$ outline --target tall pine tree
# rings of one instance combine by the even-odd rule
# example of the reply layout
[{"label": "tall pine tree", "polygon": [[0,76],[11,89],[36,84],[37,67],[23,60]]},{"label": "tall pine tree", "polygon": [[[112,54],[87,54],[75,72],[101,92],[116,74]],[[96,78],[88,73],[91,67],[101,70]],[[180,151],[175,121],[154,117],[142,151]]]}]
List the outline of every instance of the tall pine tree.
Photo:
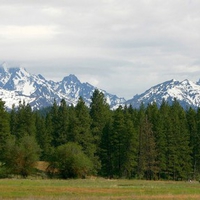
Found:
[{"label": "tall pine tree", "polygon": [[[99,157],[100,157],[101,151],[100,145],[102,136],[103,134],[103,129],[105,128],[106,124],[109,120],[110,116],[111,118],[110,109],[108,103],[107,103],[103,93],[96,89],[93,94],[91,98],[90,111],[90,115],[92,119],[91,128],[92,134],[94,138],[94,143],[96,147],[96,156]],[[100,166],[100,161],[98,165]]]}]

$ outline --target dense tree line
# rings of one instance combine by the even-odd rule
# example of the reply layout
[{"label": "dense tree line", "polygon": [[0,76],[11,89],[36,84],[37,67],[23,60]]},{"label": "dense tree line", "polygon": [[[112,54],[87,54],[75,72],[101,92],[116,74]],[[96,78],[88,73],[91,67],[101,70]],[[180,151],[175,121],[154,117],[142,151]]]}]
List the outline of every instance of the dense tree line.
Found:
[{"label": "dense tree line", "polygon": [[135,109],[130,106],[120,106],[115,110],[110,109],[103,94],[99,91],[95,90],[91,99],[91,103],[89,109],[81,97],[76,106],[67,105],[64,99],[58,105],[55,101],[52,107],[39,111],[32,111],[30,105],[23,102],[16,109],[13,105],[11,112],[5,111],[4,102],[0,100],[0,175],[5,176],[9,174],[19,174],[25,177],[32,173],[36,161],[40,160],[49,162],[49,172],[55,172],[64,178],[79,177],[84,177],[90,174],[111,178],[125,178],[177,180],[190,179],[199,179],[200,171],[200,109],[195,110],[191,108],[184,110],[175,98],[171,106],[164,100],[159,108],[155,103],[145,106],[142,103],[139,109]]}]

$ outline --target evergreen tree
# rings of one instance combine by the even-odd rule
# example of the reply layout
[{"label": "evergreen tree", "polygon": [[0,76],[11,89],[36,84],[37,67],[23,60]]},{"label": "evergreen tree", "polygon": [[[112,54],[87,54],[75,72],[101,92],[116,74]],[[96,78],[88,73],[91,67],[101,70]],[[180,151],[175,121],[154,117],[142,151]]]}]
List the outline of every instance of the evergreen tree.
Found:
[{"label": "evergreen tree", "polygon": [[188,111],[186,113],[188,129],[190,137],[190,147],[192,151],[191,155],[192,157],[192,165],[193,173],[192,177],[194,180],[197,174],[196,167],[197,150],[198,151],[197,149],[196,142],[198,139],[197,128],[196,115],[197,117],[195,110],[190,107]]},{"label": "evergreen tree", "polygon": [[[114,111],[112,123],[111,122],[107,125],[105,130],[104,135],[102,142],[102,154],[103,152],[102,161],[102,165],[105,169],[104,168],[104,173],[108,175],[110,177],[116,176],[117,177],[126,177],[130,178],[134,174],[134,170],[136,166],[136,159],[138,142],[137,139],[137,135],[135,129],[134,129],[132,120],[127,108],[123,109],[120,105],[117,110]],[[105,173],[106,165],[107,163],[108,169],[107,173]],[[112,124],[112,129],[111,127]]]},{"label": "evergreen tree", "polygon": [[56,101],[54,99],[54,101],[49,113],[47,114],[46,119],[46,126],[47,134],[51,135],[52,137],[52,143],[51,143],[53,147],[59,146],[60,142],[58,141],[59,139],[58,131],[59,127],[58,112],[59,106],[58,106]]},{"label": "evergreen tree", "polygon": [[155,124],[156,129],[155,132],[156,143],[158,156],[158,165],[159,169],[158,178],[167,179],[168,175],[167,165],[168,159],[168,139],[169,133],[171,130],[170,110],[170,106],[169,105],[164,99],[160,107],[157,119],[158,122],[156,126]]},{"label": "evergreen tree", "polygon": [[165,113],[165,111],[169,106],[163,101],[159,111],[157,104],[154,102],[153,104],[149,104],[147,107],[146,112],[149,122],[152,124],[152,130],[154,134],[155,138],[155,140],[157,156],[156,160],[158,169],[158,180],[159,178],[163,178],[165,177],[166,167],[166,161],[167,163],[166,156],[166,143],[167,143],[166,139],[165,126],[168,122],[167,121],[167,113]]},{"label": "evergreen tree", "polygon": [[121,106],[119,106],[117,110],[114,112],[113,121],[113,126],[111,140],[112,150],[113,158],[112,162],[113,174],[118,177],[122,177],[123,173],[123,166],[125,162],[126,144],[125,143],[126,139],[125,124],[124,120],[124,115],[123,110]]},{"label": "evergreen tree", "polygon": [[51,147],[55,147],[54,137],[54,133],[53,120],[53,116],[51,112],[51,111],[48,113],[47,114],[44,120],[45,120],[45,130],[46,134],[50,136],[51,138],[51,144],[50,142]]},{"label": "evergreen tree", "polygon": [[[37,112],[33,112],[29,104],[20,103],[18,108],[13,107],[9,114],[5,109],[4,102],[0,100],[0,163],[12,173],[20,174],[25,177],[30,174],[39,155],[38,144],[42,150],[41,159],[53,161],[57,164],[61,173],[64,178],[73,177],[81,177],[86,175],[90,172],[99,174],[110,178],[117,177],[125,177],[127,178],[136,177],[144,179],[172,179],[174,180],[192,178],[197,179],[200,173],[200,109],[196,110],[189,108],[186,112],[175,99],[170,106],[164,99],[159,109],[155,102],[147,106],[141,105],[139,109],[134,109],[130,106],[120,106],[115,110],[111,111],[102,92],[95,90],[91,99],[90,109],[80,97],[76,106],[67,106],[64,98],[58,106],[56,102],[42,115]],[[59,161],[54,159],[57,155],[61,156]],[[75,156],[71,151],[78,152],[79,156]],[[65,144],[70,144],[67,148]],[[66,152],[70,154],[66,157]]]},{"label": "evergreen tree", "polygon": [[95,150],[94,140],[90,129],[91,125],[91,120],[89,112],[89,110],[85,104],[85,103],[81,97],[80,97],[78,102],[75,108],[76,117],[77,119],[76,130],[73,131],[76,131],[76,142],[83,147],[82,148],[82,149],[85,154],[92,160],[94,160],[94,155],[96,148]]},{"label": "evergreen tree", "polygon": [[[96,156],[99,157],[100,157],[101,151],[100,146],[101,140],[103,133],[103,129],[105,128],[106,124],[109,120],[110,116],[111,118],[110,109],[108,103],[107,103],[103,93],[96,89],[93,94],[91,98],[90,111],[90,115],[92,119],[91,128],[92,134],[94,138],[94,143],[96,147]],[[100,164],[101,163],[97,164],[100,165]]]},{"label": "evergreen tree", "polygon": [[12,135],[15,135],[17,126],[17,117],[15,105],[13,103],[12,108],[10,114],[10,130]]},{"label": "evergreen tree", "polygon": [[168,126],[168,133],[167,137],[168,145],[167,143],[168,149],[168,164],[167,168],[172,179],[174,180],[181,179],[185,178],[184,179],[188,178],[189,174],[191,171],[191,150],[189,146],[189,134],[187,128],[186,113],[177,101],[176,99],[175,99],[171,107],[170,112],[171,128],[170,126],[170,130]]},{"label": "evergreen tree", "polygon": [[4,152],[4,147],[7,140],[10,136],[10,132],[9,117],[8,113],[5,109],[5,104],[0,98],[0,158],[1,160],[2,155]]},{"label": "evergreen tree", "polygon": [[63,99],[62,98],[60,105],[58,109],[58,114],[55,121],[56,121],[55,128],[56,126],[56,130],[54,130],[55,137],[54,139],[57,147],[63,144],[67,143],[68,139],[68,135],[69,119],[69,113],[67,105],[65,100]]},{"label": "evergreen tree", "polygon": [[[14,115],[12,116],[14,120],[12,121],[15,123],[11,124],[15,126],[11,129],[13,134],[18,138],[20,138],[26,135],[34,136],[35,137],[36,130],[35,123],[35,117],[34,113],[33,113],[30,105],[28,103],[26,106],[25,102],[22,103],[20,102],[15,115],[15,113],[12,114]],[[12,111],[14,112],[14,110]]]},{"label": "evergreen tree", "polygon": [[105,126],[106,123],[110,116],[109,115],[110,108],[109,107],[108,103],[107,103],[103,93],[96,89],[94,92],[92,97],[91,98],[92,101],[90,105],[90,115],[92,119],[92,125],[91,125],[93,136],[95,137],[95,141],[98,146],[102,135],[102,131]]},{"label": "evergreen tree", "polygon": [[141,178],[145,178],[149,180],[155,179],[158,172],[157,163],[157,153],[155,139],[154,133],[152,130],[152,125],[149,121],[147,117],[146,115],[142,122],[140,131],[139,142],[139,147],[140,145],[139,152],[139,163],[141,167],[140,172],[140,174],[139,174]]},{"label": "evergreen tree", "polygon": [[131,177],[136,175],[137,158],[138,144],[138,135],[136,129],[136,127],[134,127],[134,124],[131,118],[130,110],[125,107],[124,112],[124,117],[125,137],[125,141],[124,146],[126,147],[125,150],[125,161],[123,167],[123,175],[126,177],[131,178]]},{"label": "evergreen tree", "polygon": [[143,124],[145,120],[145,108],[143,104],[141,104],[138,113],[138,117],[136,123],[137,123],[138,137],[138,145],[139,143],[138,150],[138,157],[137,162],[138,164],[137,175],[139,179],[144,178],[145,166],[145,148],[144,149],[145,141],[144,143],[145,137],[143,131]]},{"label": "evergreen tree", "polygon": [[[194,126],[193,122],[187,122],[192,124],[190,126],[192,125],[192,131],[191,128],[189,130],[192,132],[190,133],[195,135],[193,135],[189,137],[191,137],[191,143],[190,141],[192,148],[192,157],[193,157],[192,161],[194,174],[194,178],[198,179],[197,178],[197,175],[199,179],[200,173],[200,108],[198,108],[196,114],[196,127],[195,129],[195,125]],[[196,130],[196,134],[195,134],[195,130],[196,129],[198,130]]]},{"label": "evergreen tree", "polygon": [[113,121],[111,117],[110,119],[105,126],[103,130],[103,134],[102,134],[100,147],[101,151],[100,153],[101,167],[100,174],[109,178],[113,178],[114,174],[113,173],[113,154],[112,139],[112,135]]},{"label": "evergreen tree", "polygon": [[37,142],[40,147],[42,151],[41,154],[41,160],[48,160],[48,158],[51,152],[51,147],[52,149],[51,145],[52,137],[49,133],[46,128],[45,122],[45,118],[41,116],[40,115],[38,112],[34,115],[36,115],[36,138]]},{"label": "evergreen tree", "polygon": [[68,135],[68,139],[70,142],[74,142],[76,143],[79,136],[78,135],[78,129],[79,121],[77,116],[76,113],[75,107],[72,105],[71,107],[70,105],[69,112],[69,122]]}]

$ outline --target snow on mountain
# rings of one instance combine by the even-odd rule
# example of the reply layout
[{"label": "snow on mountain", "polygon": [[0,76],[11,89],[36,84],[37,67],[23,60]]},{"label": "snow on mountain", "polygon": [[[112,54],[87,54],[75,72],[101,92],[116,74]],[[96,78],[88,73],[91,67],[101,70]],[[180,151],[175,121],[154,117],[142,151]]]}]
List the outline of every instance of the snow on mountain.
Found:
[{"label": "snow on mountain", "polygon": [[130,105],[130,104],[134,107],[138,108],[141,104],[142,102],[145,106],[151,103],[156,102],[158,106],[160,106],[163,100],[163,99],[169,103],[170,105],[174,100],[174,99],[178,100],[181,106],[186,109],[187,108],[191,106],[191,107],[196,108],[200,106],[200,80],[199,83],[195,83],[186,79],[187,80],[180,81],[176,81],[175,79],[162,83],[150,88],[150,89],[139,95],[136,95],[125,103]]},{"label": "snow on mountain", "polygon": [[[38,109],[49,106],[53,105],[54,99],[58,104],[63,98],[69,104],[76,105],[80,96],[81,96],[88,106],[91,102],[91,97],[96,87],[95,87],[88,83],[81,83],[79,79],[75,75],[71,74],[68,76],[64,77],[61,81],[55,82],[51,80],[47,80],[41,75],[33,75],[28,73],[25,69],[20,67],[10,68],[6,63],[0,64],[0,98],[5,102],[5,106],[9,109],[11,109],[13,105],[18,106],[20,101],[21,102],[29,103],[33,109]],[[163,100],[167,101],[170,105],[174,100],[175,97],[178,100],[183,108],[187,108],[190,106],[194,108],[200,107],[200,79],[197,83],[187,80],[179,81],[172,79],[174,80],[167,81],[150,88],[150,89],[139,95],[136,95],[131,99],[127,101],[123,98],[120,98],[115,95],[108,93],[104,90],[99,89],[104,95],[107,101],[112,109],[116,109],[120,105],[129,105],[131,104],[134,108],[138,108],[142,102],[146,105],[155,101],[159,107]]]},{"label": "snow on mountain", "polygon": [[[62,81],[56,82],[51,80],[47,80],[41,75],[32,75],[27,72],[24,68],[18,67],[14,68],[10,68],[5,62],[0,67],[0,98],[5,102],[5,106],[9,109],[11,109],[13,104],[18,107],[20,101],[22,102],[29,103],[33,109],[39,109],[43,107],[51,106],[55,100],[59,103],[62,98],[66,100],[67,104],[71,104],[76,105],[80,96],[83,98],[87,105],[89,105],[91,101],[91,97],[93,93],[96,88],[88,83],[81,83],[75,75],[71,75],[64,77]],[[110,94],[103,90],[98,89],[103,92],[107,100],[111,107],[111,108],[117,105],[116,104],[120,105],[125,103],[125,98],[119,98],[115,95]]]}]

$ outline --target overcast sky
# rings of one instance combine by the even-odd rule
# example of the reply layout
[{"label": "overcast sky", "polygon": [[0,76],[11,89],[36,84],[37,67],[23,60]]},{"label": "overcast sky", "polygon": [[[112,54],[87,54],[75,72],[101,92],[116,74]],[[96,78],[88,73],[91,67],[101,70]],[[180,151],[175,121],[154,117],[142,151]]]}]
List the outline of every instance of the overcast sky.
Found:
[{"label": "overcast sky", "polygon": [[42,74],[46,79],[59,80],[70,74],[74,74],[79,78],[81,82],[88,82],[113,94],[130,99],[133,95],[141,93],[153,86],[167,80],[174,79],[180,80],[188,79],[196,82],[200,77],[200,0],[84,0],[0,0],[0,63],[5,61],[12,65],[19,65],[26,68],[29,73],[36,74]]}]

